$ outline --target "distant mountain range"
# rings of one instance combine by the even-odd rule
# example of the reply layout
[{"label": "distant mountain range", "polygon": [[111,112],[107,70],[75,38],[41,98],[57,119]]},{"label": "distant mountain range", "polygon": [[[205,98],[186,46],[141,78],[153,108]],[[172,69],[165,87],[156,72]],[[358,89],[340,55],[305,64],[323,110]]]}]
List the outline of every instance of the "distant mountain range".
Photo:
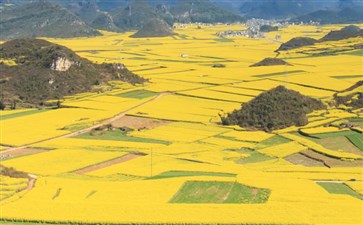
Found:
[{"label": "distant mountain range", "polygon": [[344,9],[339,11],[325,10],[319,10],[290,20],[292,22],[302,22],[307,23],[311,21],[318,22],[321,24],[342,24],[357,23],[361,23],[363,20],[363,15],[362,11],[360,11],[350,8],[346,8]]},{"label": "distant mountain range", "polygon": [[215,4],[225,9],[249,18],[277,19],[287,19],[297,17],[320,10],[333,11],[339,11],[348,8],[356,9],[358,11],[363,10],[363,1],[359,0],[210,0]]},{"label": "distant mountain range", "polygon": [[176,22],[185,23],[193,22],[214,23],[223,22],[221,23],[242,22],[249,18],[255,18],[289,20],[293,22],[306,22],[315,21],[323,24],[330,23],[358,23],[363,22],[363,1],[357,0],[233,0],[28,0],[0,0],[0,39],[7,39],[44,36],[49,37],[72,37],[101,35],[97,30],[105,30],[119,32],[140,29],[150,20],[155,19],[163,20],[170,25]]},{"label": "distant mountain range", "polygon": [[244,21],[243,17],[227,11],[216,6],[208,0],[34,0],[30,1],[14,0],[0,0],[0,9],[1,15],[0,19],[1,39],[7,39],[44,36],[49,37],[64,37],[91,36],[101,34],[95,29],[114,31],[125,31],[135,29],[139,29],[150,20],[155,19],[161,19],[171,25],[175,22],[180,22],[184,23],[193,22],[215,23],[220,22],[231,22]]},{"label": "distant mountain range", "polygon": [[92,25],[93,21],[103,12],[111,16],[115,25],[119,28],[125,30],[132,28],[141,28],[149,19],[162,19],[171,24],[175,22],[204,22],[208,23],[244,21],[244,18],[240,16],[216,6],[209,0],[116,0],[118,1],[109,0],[49,0],[62,5],[72,11],[78,16],[88,23]]},{"label": "distant mountain range", "polygon": [[83,36],[90,36],[101,35],[98,31],[88,25],[82,20],[67,10],[58,5],[52,4],[45,1],[38,1],[27,4],[7,8],[1,11],[0,22],[0,39],[9,39],[29,37],[62,37],[60,38]]}]

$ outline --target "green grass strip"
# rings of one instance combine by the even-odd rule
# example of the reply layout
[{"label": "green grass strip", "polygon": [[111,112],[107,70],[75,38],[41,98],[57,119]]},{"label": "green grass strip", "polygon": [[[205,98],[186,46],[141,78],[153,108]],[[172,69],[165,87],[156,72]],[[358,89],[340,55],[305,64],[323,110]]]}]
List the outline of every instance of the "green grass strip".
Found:
[{"label": "green grass strip", "polygon": [[133,90],[135,91],[131,91],[124,93],[122,93],[115,96],[126,98],[142,99],[154,96],[156,96],[158,93],[146,90]]},{"label": "green grass strip", "polygon": [[88,139],[97,140],[105,140],[122,141],[132,142],[151,143],[168,145],[172,143],[167,141],[161,140],[153,139],[128,136],[125,132],[118,130],[111,130],[109,131],[98,132],[94,135],[89,134],[91,133],[86,133],[73,137],[74,138]]},{"label": "green grass strip", "polygon": [[339,79],[343,79],[358,78],[363,78],[363,75],[349,75],[345,76],[330,76],[333,78]]},{"label": "green grass strip", "polygon": [[292,141],[288,139],[278,135],[274,135],[276,136],[271,137],[260,142],[256,145],[255,150],[262,149],[271,146],[287,143]]},{"label": "green grass strip", "polygon": [[226,37],[222,37],[218,39],[215,39],[216,42],[220,42],[224,43],[235,42],[231,39],[225,38]]},{"label": "green grass strip", "polygon": [[327,182],[317,182],[318,186],[319,185],[327,191],[332,194],[338,194],[349,195],[358,199],[363,200],[363,196],[358,193],[343,183]]},{"label": "green grass strip", "polygon": [[321,139],[323,138],[332,137],[345,136],[354,135],[358,133],[350,130],[346,130],[348,131],[335,132],[325,133],[312,134],[311,136],[316,137]]},{"label": "green grass strip", "polygon": [[0,120],[4,120],[11,119],[19,117],[31,115],[44,112],[50,111],[50,109],[41,110],[37,109],[33,109],[35,110],[32,110],[21,112],[5,115],[0,116]]},{"label": "green grass strip", "polygon": [[249,156],[245,158],[238,159],[236,162],[238,164],[243,164],[256,163],[265,161],[269,160],[274,159],[274,158],[258,152],[258,151],[242,149],[237,151],[243,154],[249,154]]},{"label": "green grass strip", "polygon": [[198,176],[207,176],[226,177],[236,177],[236,174],[228,173],[213,172],[195,171],[169,171],[159,174],[159,175],[148,178],[147,178],[148,180],[159,179],[171,178],[178,177]]},{"label": "green grass strip", "polygon": [[351,55],[358,56],[363,56],[363,50],[355,50],[357,51],[352,51],[345,54]]},{"label": "green grass strip", "polygon": [[350,142],[360,149],[362,152],[363,150],[363,135],[361,134],[356,133],[356,134],[347,135],[346,137],[348,138]]},{"label": "green grass strip", "polygon": [[303,70],[292,70],[294,71],[290,71],[280,72],[267,74],[255,75],[254,76],[254,77],[258,77],[261,78],[274,76],[285,75],[289,75],[297,73],[307,72]]}]

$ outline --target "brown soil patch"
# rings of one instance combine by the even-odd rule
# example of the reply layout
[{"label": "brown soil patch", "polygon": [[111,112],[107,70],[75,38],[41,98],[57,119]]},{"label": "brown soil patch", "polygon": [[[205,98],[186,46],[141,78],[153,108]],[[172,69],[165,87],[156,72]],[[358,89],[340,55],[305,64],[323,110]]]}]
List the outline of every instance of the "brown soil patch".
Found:
[{"label": "brown soil patch", "polygon": [[311,150],[307,150],[285,157],[284,159],[290,162],[295,164],[302,165],[310,167],[318,166],[333,167],[362,167],[363,165],[363,160],[345,161],[329,157],[313,151]]},{"label": "brown soil patch", "polygon": [[320,162],[313,159],[309,158],[306,156],[299,153],[295,153],[295,154],[290,155],[284,158],[287,161],[297,165],[302,165],[308,167],[323,167],[324,165],[324,164]]},{"label": "brown soil patch", "polygon": [[111,123],[112,127],[121,128],[125,127],[133,129],[152,129],[157,127],[162,126],[170,122],[166,121],[165,121],[147,118],[131,116],[124,116]]},{"label": "brown soil patch", "polygon": [[115,164],[121,163],[137,158],[145,155],[146,154],[141,154],[131,153],[121,157],[104,162],[91,166],[75,171],[74,172],[74,173],[79,174],[84,174],[93,171],[97,170],[114,165]]},{"label": "brown soil patch", "polygon": [[0,159],[2,160],[11,158],[26,155],[35,154],[47,151],[49,150],[41,149],[23,148],[18,148],[10,151],[4,150],[6,151],[0,151]]}]

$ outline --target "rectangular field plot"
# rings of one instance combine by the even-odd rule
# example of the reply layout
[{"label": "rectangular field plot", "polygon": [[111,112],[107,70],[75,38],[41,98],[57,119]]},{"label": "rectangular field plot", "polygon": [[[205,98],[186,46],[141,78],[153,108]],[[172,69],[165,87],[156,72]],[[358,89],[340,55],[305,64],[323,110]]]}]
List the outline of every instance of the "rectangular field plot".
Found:
[{"label": "rectangular field plot", "polygon": [[150,97],[156,96],[158,93],[146,90],[133,90],[135,91],[131,91],[119,94],[117,96],[125,98],[129,98],[142,99]]},{"label": "rectangular field plot", "polygon": [[219,137],[212,137],[204,139],[199,142],[204,143],[215,145],[220,147],[224,147],[230,149],[239,149],[243,147],[246,148],[253,148],[255,145],[255,143],[247,142],[236,140],[232,140],[228,138],[224,138],[223,136]]},{"label": "rectangular field plot", "polygon": [[26,110],[14,110],[14,113],[12,109],[12,111],[1,112],[0,120],[6,120],[20,117],[34,114],[39,113],[45,112],[49,110],[28,109]]},{"label": "rectangular field plot", "polygon": [[158,175],[154,176],[148,179],[164,179],[178,177],[185,177],[204,176],[209,176],[214,177],[212,176],[221,177],[236,177],[236,174],[228,173],[209,172],[197,171],[167,171],[169,172],[164,172]]},{"label": "rectangular field plot", "polygon": [[226,173],[227,170],[219,166],[208,163],[201,161],[195,161],[175,156],[169,156],[156,153],[150,154],[140,157],[124,162],[112,165],[108,167],[97,170],[87,173],[87,175],[101,177],[113,176],[119,174],[135,176],[147,178],[170,171],[183,171],[206,172],[211,172]]},{"label": "rectangular field plot", "polygon": [[137,116],[141,116],[155,118],[171,120],[182,121],[200,122],[221,121],[218,114],[224,111],[229,112],[241,107],[239,103],[235,103],[219,101],[203,99],[183,96],[173,95],[166,95],[156,101],[150,103],[133,110],[129,114]]},{"label": "rectangular field plot", "polygon": [[51,140],[34,145],[33,147],[53,149],[77,149],[93,151],[118,151],[122,152],[139,150],[137,151],[146,151],[152,148],[156,148],[157,149],[161,148],[165,146],[164,144],[151,143],[145,142],[123,141],[98,139],[93,139],[71,138],[62,138]]},{"label": "rectangular field plot", "polygon": [[161,78],[154,78],[153,76],[152,80],[153,82],[149,87],[148,85],[147,89],[154,92],[158,92],[175,91],[175,92],[180,91],[193,89],[198,88],[205,86],[207,85],[203,84],[193,83],[182,81],[176,81],[168,80]]},{"label": "rectangular field plot", "polygon": [[286,133],[287,134],[281,134],[282,137],[298,142],[298,143],[311,149],[316,152],[320,153],[327,156],[339,159],[353,159],[351,160],[363,159],[363,156],[348,152],[345,152],[333,150],[326,148],[323,146],[315,142],[300,136],[295,135]]},{"label": "rectangular field plot", "polygon": [[260,90],[251,89],[238,87],[237,84],[233,85],[233,84],[231,85],[217,86],[209,88],[209,90],[213,90],[218,92],[235,94],[247,96],[256,96],[262,93],[262,91]]},{"label": "rectangular field plot", "polygon": [[[294,84],[303,84],[303,85],[321,89],[321,90],[340,91],[345,89],[350,86],[351,86],[351,83],[336,79],[328,77],[320,76],[313,74],[311,74],[308,76],[305,74],[301,75],[298,75],[292,76],[288,78],[288,82]],[[286,81],[286,78],[282,77],[277,77],[273,79],[275,80],[282,81],[282,82]],[[330,84],[327,87],[326,84]]]},{"label": "rectangular field plot", "polygon": [[244,141],[256,142],[260,142],[274,136],[273,134],[268,133],[261,131],[231,131],[227,133],[224,133],[222,136],[233,138],[237,140]]},{"label": "rectangular field plot", "polygon": [[344,183],[328,182],[317,182],[317,184],[321,186],[323,188],[328,192],[332,194],[347,195],[349,195],[355,198],[357,198],[361,200],[363,200],[363,195],[360,194],[356,192]]},{"label": "rectangular field plot", "polygon": [[98,140],[107,140],[132,142],[151,143],[167,145],[172,143],[171,142],[161,139],[161,140],[150,138],[135,137],[127,135],[127,133],[123,131],[119,130],[110,130],[106,131],[89,133],[85,133],[77,136],[75,138],[87,139]]},{"label": "rectangular field plot", "polygon": [[345,136],[350,140],[351,144],[352,143],[361,150],[363,151],[363,139],[362,134],[360,134],[356,133],[358,134],[353,134]]},{"label": "rectangular field plot", "polygon": [[217,100],[222,100],[232,102],[242,103],[243,102],[247,102],[253,98],[254,97],[249,96],[231,93],[220,92],[212,90],[206,89],[199,89],[195,90],[179,92],[179,94],[183,95],[196,97],[208,99]]},{"label": "rectangular field plot", "polygon": [[119,157],[127,153],[124,152],[106,152],[92,151],[72,149],[68,149],[64,150],[54,150],[46,152],[33,155],[16,158],[2,162],[6,167],[13,167],[20,171],[24,171],[28,173],[38,174],[45,175],[51,175],[73,171],[79,169]]},{"label": "rectangular field plot", "polygon": [[283,158],[287,156],[301,151],[306,149],[308,148],[304,146],[295,142],[288,142],[288,143],[277,145],[265,148],[258,150],[261,153],[265,154],[269,156]]},{"label": "rectangular field plot", "polygon": [[[317,139],[311,139],[329,149],[342,151],[347,152],[351,152],[357,154],[361,154],[363,153],[359,151],[359,146],[363,146],[363,140],[359,140],[359,139],[361,135],[359,134],[352,134],[354,135],[342,136],[336,136],[328,137]],[[353,144],[355,143],[352,141],[357,141],[358,143]],[[349,138],[350,136],[352,139],[351,141]],[[357,140],[353,139],[355,138],[359,138]]]},{"label": "rectangular field plot", "polygon": [[363,195],[363,183],[362,181],[358,182],[360,181],[349,181],[344,183],[347,185],[356,192],[360,194],[362,197]]},{"label": "rectangular field plot", "polygon": [[208,126],[200,124],[187,123],[179,122],[174,122],[154,129],[137,131],[130,132],[130,136],[148,139],[157,139],[166,141],[179,142],[193,142],[202,139],[214,136],[221,133],[226,131],[226,129],[220,127],[212,126]]},{"label": "rectangular field plot", "polygon": [[67,100],[61,105],[71,107],[75,107],[104,111],[109,112],[111,116],[120,112],[128,109],[141,103],[141,99],[133,98],[123,98],[115,96],[107,95],[103,95],[105,96],[95,96],[79,100]]},{"label": "rectangular field plot", "polygon": [[242,184],[234,182],[201,181],[187,181],[170,201],[172,203],[227,203],[242,204],[263,203],[267,201],[270,193],[270,191],[266,189],[262,189],[246,186]]}]

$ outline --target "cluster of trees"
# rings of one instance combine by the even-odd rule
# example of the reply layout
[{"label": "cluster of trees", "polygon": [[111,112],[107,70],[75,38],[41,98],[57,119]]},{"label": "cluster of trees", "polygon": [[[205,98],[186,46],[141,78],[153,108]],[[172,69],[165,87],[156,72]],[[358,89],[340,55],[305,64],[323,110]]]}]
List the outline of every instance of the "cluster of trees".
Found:
[{"label": "cluster of trees", "polygon": [[321,101],[302,95],[298,92],[291,90],[289,90],[282,86],[279,86],[261,94],[254,99],[247,103],[242,104],[242,108],[240,110],[236,110],[226,116],[221,118],[224,125],[237,125],[251,129],[255,129],[269,131],[280,129],[295,125],[296,126],[301,126],[306,125],[308,121],[306,115],[314,110],[322,109],[326,108]]}]

